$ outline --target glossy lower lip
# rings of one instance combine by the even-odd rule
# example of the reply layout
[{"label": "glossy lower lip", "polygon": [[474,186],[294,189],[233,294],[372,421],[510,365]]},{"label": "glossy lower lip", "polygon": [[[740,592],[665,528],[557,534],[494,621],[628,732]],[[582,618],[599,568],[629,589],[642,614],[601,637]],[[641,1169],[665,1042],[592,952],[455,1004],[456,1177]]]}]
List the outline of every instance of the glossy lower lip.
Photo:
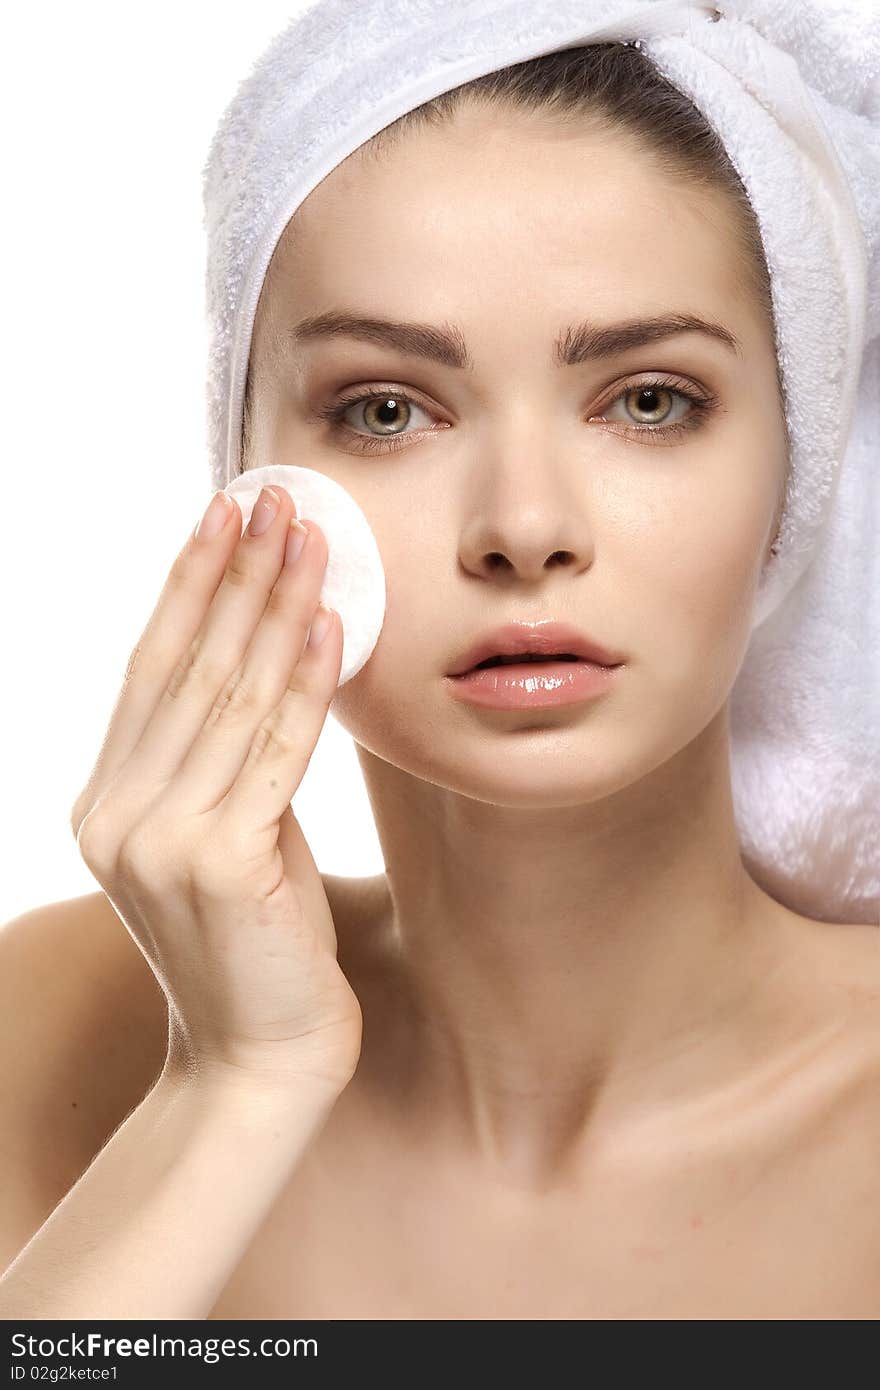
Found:
[{"label": "glossy lower lip", "polygon": [[475,669],[462,675],[447,677],[453,697],[471,704],[502,709],[532,709],[568,705],[596,695],[608,689],[619,666],[607,667],[587,662],[549,661],[501,665],[484,669]]}]

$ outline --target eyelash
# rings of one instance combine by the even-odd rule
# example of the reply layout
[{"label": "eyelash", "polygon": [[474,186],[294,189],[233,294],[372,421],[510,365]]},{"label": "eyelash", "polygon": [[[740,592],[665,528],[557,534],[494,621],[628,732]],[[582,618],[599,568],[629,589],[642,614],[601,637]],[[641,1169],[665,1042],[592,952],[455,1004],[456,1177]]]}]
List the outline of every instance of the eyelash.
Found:
[{"label": "eyelash", "polygon": [[[668,425],[633,425],[612,431],[647,436],[651,443],[670,444],[689,431],[701,427],[719,405],[718,397],[711,393],[698,394],[691,388],[686,388],[675,379],[657,377],[624,387],[607,405],[607,409],[634,391],[662,388],[687,399],[693,407],[685,420]],[[344,423],[342,418],[348,409],[360,402],[391,397],[427,411],[426,407],[408,393],[391,386],[374,387],[344,396],[318,409],[317,415],[336,429],[343,430],[353,438],[355,451],[362,453],[391,453],[404,446],[413,435],[405,434],[377,436],[363,435]],[[622,425],[620,421],[604,422],[614,426]]]}]

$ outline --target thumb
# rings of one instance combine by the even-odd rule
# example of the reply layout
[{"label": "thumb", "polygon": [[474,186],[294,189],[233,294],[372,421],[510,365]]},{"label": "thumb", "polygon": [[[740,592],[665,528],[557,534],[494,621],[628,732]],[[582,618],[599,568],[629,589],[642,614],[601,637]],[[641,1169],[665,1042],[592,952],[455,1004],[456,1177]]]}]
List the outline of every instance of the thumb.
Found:
[{"label": "thumb", "polygon": [[305,917],[336,954],[337,940],[334,922],[321,876],[300,825],[290,805],[283,810],[278,823],[278,847],[285,869],[285,876],[297,894]]}]

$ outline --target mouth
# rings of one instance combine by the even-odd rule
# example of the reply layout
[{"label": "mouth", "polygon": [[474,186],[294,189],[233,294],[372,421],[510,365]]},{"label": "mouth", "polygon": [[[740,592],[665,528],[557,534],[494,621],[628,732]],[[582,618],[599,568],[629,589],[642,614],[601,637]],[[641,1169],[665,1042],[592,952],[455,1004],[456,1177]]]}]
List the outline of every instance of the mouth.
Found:
[{"label": "mouth", "polygon": [[483,633],[474,640],[460,654],[446,674],[452,677],[460,677],[500,666],[560,668],[575,665],[594,668],[612,667],[623,662],[623,656],[616,651],[609,649],[568,623],[548,622],[512,622]]},{"label": "mouth", "polygon": [[612,690],[619,665],[607,665],[575,653],[562,651],[541,653],[527,652],[494,654],[456,673],[449,683],[449,689],[456,699],[473,706],[500,710],[533,712],[580,704],[607,694]]},{"label": "mouth", "polygon": [[562,652],[545,654],[523,653],[505,656],[491,656],[469,670],[480,670],[502,665],[515,665],[535,663],[544,665],[559,662],[584,662],[584,658],[579,657],[571,653]]}]

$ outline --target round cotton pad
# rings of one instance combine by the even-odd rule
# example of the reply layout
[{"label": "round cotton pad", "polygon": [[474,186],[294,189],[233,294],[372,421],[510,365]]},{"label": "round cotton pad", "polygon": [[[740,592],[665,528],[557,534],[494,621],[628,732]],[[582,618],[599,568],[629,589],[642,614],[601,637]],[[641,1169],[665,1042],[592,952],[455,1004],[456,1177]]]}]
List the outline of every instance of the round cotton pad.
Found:
[{"label": "round cotton pad", "polygon": [[241,510],[245,529],[262,486],[282,487],[292,496],[298,518],[315,520],[324,532],[328,545],[328,558],[319,599],[339,612],[343,630],[342,660],[337,688],[357,674],[372,654],[384,621],[386,602],[385,574],[375,536],[360,506],[340,484],[315,470],[298,466],[272,465],[247,470],[229,483],[223,491],[234,498]]}]

